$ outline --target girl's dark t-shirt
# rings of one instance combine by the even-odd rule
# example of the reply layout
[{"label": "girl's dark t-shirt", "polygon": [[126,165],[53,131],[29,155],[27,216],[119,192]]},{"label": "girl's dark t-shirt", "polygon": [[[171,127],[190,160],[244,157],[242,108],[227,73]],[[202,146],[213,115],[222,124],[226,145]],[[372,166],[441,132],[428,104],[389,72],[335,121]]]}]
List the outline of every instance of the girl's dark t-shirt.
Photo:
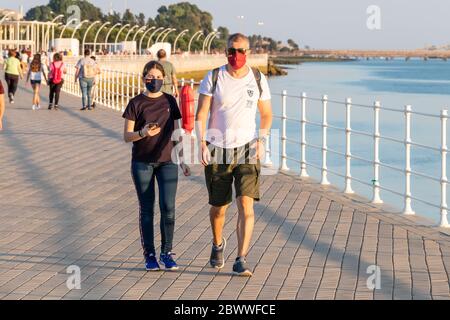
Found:
[{"label": "girl's dark t-shirt", "polygon": [[124,118],[130,120],[135,121],[134,132],[139,130],[149,123],[158,123],[162,131],[156,136],[143,138],[137,141],[133,142],[132,155],[132,161],[151,163],[160,163],[172,161],[171,155],[173,146],[172,135],[174,131],[174,121],[182,118],[176,99],[172,96],[168,94],[164,94],[157,98],[151,98],[142,93],[130,100],[122,116]]}]

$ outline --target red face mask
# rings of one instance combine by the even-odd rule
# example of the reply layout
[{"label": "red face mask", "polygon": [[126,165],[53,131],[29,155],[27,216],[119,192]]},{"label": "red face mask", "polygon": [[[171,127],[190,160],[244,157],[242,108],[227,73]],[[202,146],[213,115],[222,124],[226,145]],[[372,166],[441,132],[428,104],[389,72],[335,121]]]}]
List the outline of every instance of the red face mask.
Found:
[{"label": "red face mask", "polygon": [[238,70],[245,66],[246,62],[246,55],[242,53],[238,52],[235,53],[230,55],[229,53],[228,57],[228,61],[231,66],[234,70]]}]

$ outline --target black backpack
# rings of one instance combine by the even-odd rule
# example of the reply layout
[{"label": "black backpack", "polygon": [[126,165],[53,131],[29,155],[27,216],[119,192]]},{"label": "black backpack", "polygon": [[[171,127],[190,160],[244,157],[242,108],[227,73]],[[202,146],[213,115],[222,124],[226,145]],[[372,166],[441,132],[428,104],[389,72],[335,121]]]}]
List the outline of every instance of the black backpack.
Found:
[{"label": "black backpack", "polygon": [[[262,93],[261,80],[261,73],[259,69],[257,68],[253,68],[254,67],[251,68],[256,80],[259,92],[259,96],[260,98]],[[215,90],[216,90],[220,67],[219,68],[215,68],[212,72],[212,85],[211,94],[215,95],[214,94]]]}]

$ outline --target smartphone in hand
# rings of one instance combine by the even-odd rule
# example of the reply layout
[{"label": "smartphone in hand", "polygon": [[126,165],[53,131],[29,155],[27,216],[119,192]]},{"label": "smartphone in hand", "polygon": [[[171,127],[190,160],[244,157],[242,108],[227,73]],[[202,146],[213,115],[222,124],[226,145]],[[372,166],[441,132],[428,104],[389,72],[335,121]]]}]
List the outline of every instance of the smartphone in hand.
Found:
[{"label": "smartphone in hand", "polygon": [[151,123],[147,123],[147,124],[150,130],[151,129],[155,127],[159,127],[159,124],[156,122],[149,122]]}]

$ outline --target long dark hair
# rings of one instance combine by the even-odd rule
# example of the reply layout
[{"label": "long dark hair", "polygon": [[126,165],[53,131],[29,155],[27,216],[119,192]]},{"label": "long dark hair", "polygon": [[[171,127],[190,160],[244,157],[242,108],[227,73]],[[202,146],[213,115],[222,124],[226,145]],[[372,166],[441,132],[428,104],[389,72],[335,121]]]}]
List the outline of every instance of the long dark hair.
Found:
[{"label": "long dark hair", "polygon": [[32,72],[39,72],[41,69],[41,55],[39,54],[35,54],[31,63],[30,66]]}]

